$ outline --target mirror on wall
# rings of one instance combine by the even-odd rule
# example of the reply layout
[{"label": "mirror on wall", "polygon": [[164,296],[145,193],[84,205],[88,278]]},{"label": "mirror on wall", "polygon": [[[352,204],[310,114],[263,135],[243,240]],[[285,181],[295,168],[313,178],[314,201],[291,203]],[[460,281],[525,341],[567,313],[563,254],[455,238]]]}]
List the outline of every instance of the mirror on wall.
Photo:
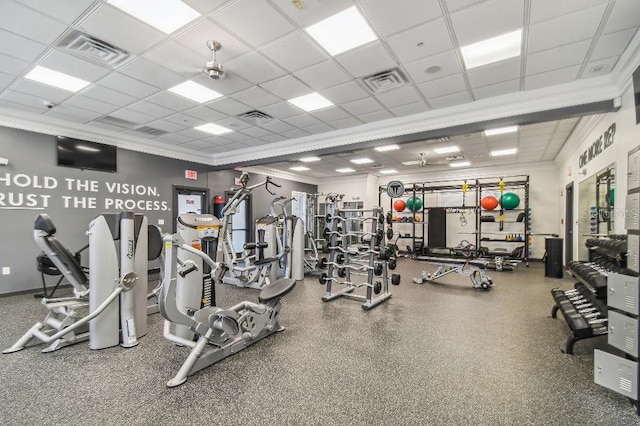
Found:
[{"label": "mirror on wall", "polygon": [[615,164],[611,164],[583,181],[579,183],[578,204],[578,259],[583,260],[589,260],[588,250],[585,245],[586,240],[590,238],[606,237],[614,232],[614,220],[615,168]]}]

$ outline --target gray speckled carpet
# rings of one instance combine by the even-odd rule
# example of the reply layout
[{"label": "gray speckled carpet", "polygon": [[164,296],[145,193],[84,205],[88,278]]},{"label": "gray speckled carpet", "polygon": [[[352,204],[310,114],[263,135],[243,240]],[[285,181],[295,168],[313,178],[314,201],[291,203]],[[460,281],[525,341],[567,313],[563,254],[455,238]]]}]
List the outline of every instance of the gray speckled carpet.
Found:
[{"label": "gray speckled carpet", "polygon": [[[509,272],[488,272],[496,284],[491,291],[473,290],[468,278],[451,274],[435,283],[414,284],[411,279],[419,275],[424,265],[402,258],[396,271],[402,274],[402,285],[392,288],[393,298],[370,311],[362,311],[359,302],[342,298],[324,304],[319,298],[325,293],[315,277],[309,277],[285,297],[280,319],[286,329],[191,377],[182,387],[168,389],[165,384],[177,371],[189,352],[162,338],[163,319],[157,314],[149,318],[150,331],[134,349],[113,348],[91,352],[86,342],[43,355],[39,346],[0,356],[0,425],[125,425],[182,425],[227,424],[258,425],[470,425],[640,425],[640,421],[627,399],[593,383],[593,348],[606,348],[606,337],[579,341],[572,356],[561,353],[570,330],[562,319],[549,319],[552,304],[551,287],[572,288],[572,280],[545,278],[543,264],[537,263]],[[7,348],[45,314],[44,308],[29,294],[0,298],[1,348]],[[222,285],[217,288],[218,305],[225,307],[244,299],[257,301],[257,291]]]}]

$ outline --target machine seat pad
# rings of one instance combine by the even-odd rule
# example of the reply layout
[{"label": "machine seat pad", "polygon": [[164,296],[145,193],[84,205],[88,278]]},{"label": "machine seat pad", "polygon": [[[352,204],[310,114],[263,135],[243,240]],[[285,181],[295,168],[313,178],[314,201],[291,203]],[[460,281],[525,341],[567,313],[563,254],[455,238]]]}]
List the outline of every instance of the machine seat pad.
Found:
[{"label": "machine seat pad", "polygon": [[277,258],[273,257],[269,257],[261,259],[255,261],[254,264],[257,265],[263,265],[275,262],[277,261]]},{"label": "machine seat pad", "polygon": [[277,280],[263,288],[259,295],[259,299],[260,303],[264,303],[269,302],[273,300],[279,299],[285,295],[289,292],[294,288],[296,283],[294,279],[286,278],[282,278]]}]

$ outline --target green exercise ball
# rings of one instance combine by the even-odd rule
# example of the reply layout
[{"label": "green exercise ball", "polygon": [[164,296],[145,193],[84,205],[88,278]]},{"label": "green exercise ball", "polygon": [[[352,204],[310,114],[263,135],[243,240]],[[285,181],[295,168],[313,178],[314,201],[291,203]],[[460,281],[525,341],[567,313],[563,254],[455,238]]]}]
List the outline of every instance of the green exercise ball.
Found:
[{"label": "green exercise ball", "polygon": [[407,199],[406,204],[406,208],[410,210],[410,211],[414,211],[414,199],[415,198],[411,197]]},{"label": "green exercise ball", "polygon": [[609,192],[609,202],[610,206],[614,206],[615,194],[615,188],[611,188]]},{"label": "green exercise ball", "polygon": [[406,203],[407,207],[410,211],[415,212],[421,209],[423,204],[421,199],[420,199],[416,197],[412,197],[408,199]]},{"label": "green exercise ball", "polygon": [[514,193],[508,192],[503,194],[500,200],[501,207],[507,210],[512,210],[518,207],[520,200],[519,196]]}]

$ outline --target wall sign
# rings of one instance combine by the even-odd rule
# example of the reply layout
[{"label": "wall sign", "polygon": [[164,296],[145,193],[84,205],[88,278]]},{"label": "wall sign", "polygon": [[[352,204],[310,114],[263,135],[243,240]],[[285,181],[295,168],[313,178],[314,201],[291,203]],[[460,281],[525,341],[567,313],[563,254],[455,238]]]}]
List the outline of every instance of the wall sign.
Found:
[{"label": "wall sign", "polygon": [[400,197],[404,194],[405,190],[403,183],[399,181],[392,181],[387,184],[387,194],[392,198],[396,198]]},{"label": "wall sign", "polygon": [[586,149],[579,157],[579,168],[583,168],[585,166],[593,159],[602,153],[606,149],[613,144],[614,140],[614,136],[616,131],[616,124],[612,123],[607,130]]}]

